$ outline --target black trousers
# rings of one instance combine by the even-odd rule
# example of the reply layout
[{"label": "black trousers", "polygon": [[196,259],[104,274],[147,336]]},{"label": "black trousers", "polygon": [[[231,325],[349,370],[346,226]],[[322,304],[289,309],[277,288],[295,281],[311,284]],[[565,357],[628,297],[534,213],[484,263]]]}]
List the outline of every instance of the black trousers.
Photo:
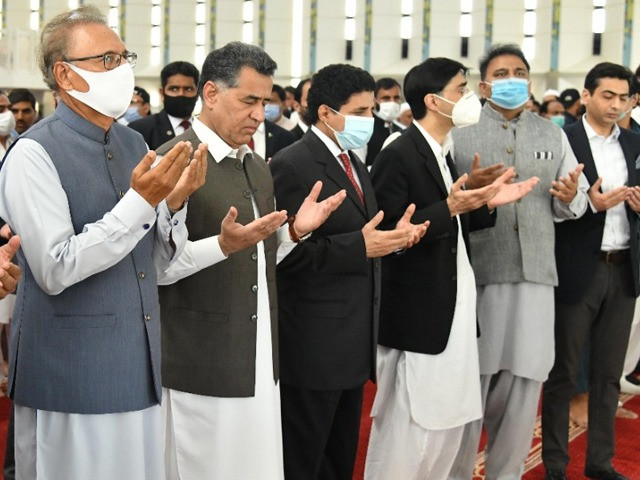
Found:
[{"label": "black trousers", "polygon": [[348,390],[312,390],[293,387],[280,384],[283,436],[284,467],[286,480],[351,480],[357,451],[363,393],[363,386]]},{"label": "black trousers", "polygon": [[630,265],[628,261],[618,265],[609,265],[601,260],[597,265],[593,280],[580,301],[570,305],[556,302],[555,335],[555,364],[543,388],[542,427],[542,455],[546,470],[564,470],[569,461],[568,448],[569,402],[575,392],[577,375],[583,350],[588,343],[590,349],[588,378],[589,382],[589,398],[587,448],[585,471],[590,472],[611,470],[614,453],[614,424],[620,388],[619,381],[622,373],[635,304],[635,299]]}]

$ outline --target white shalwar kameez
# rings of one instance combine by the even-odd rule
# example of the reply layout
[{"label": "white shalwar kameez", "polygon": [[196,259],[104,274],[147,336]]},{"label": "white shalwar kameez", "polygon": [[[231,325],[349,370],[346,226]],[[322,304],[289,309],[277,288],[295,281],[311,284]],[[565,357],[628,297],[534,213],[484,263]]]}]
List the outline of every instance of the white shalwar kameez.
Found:
[{"label": "white shalwar kameez", "polygon": [[[457,255],[457,293],[453,320],[448,344],[442,354],[432,355],[404,351],[378,346],[378,389],[371,414],[373,421],[365,468],[365,480],[416,480],[421,479],[446,480],[460,445],[465,424],[482,417],[478,356],[476,333],[476,284],[463,238],[459,217],[457,217],[458,226]],[[443,149],[420,127],[436,157],[448,191],[453,181],[446,165]],[[430,305],[425,305],[426,313]]]},{"label": "white shalwar kameez", "polygon": [[[251,397],[222,398],[193,394],[172,389],[163,389],[163,407],[166,424],[165,455],[167,480],[278,480],[284,478],[279,383],[274,383],[271,338],[271,325],[264,246],[261,241],[257,246],[257,311],[255,396]],[[165,275],[161,275],[160,284],[170,283],[225,259],[220,249],[217,236],[186,244],[185,252]],[[241,160],[250,151],[244,146],[235,151],[197,119],[192,128],[201,141],[208,144],[210,153],[217,162],[227,156],[234,156]],[[279,231],[279,238],[287,243],[292,244],[288,236]],[[254,217],[259,218],[257,206],[253,199]],[[225,288],[223,284],[211,288]]]}]

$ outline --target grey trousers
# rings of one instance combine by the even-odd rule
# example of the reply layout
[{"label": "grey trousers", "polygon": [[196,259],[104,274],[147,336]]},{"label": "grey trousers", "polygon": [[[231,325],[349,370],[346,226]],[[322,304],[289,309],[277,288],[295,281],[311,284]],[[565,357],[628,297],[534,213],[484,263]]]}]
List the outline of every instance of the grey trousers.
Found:
[{"label": "grey trousers", "polygon": [[556,302],[556,315],[555,330],[556,346],[555,363],[543,390],[542,430],[543,436],[543,460],[547,470],[564,470],[569,462],[568,449],[569,403],[575,390],[576,376],[583,350],[588,346],[590,350],[589,361],[589,400],[587,446],[585,471],[605,471],[611,469],[614,452],[614,423],[620,387],[619,382],[623,369],[635,304],[629,264],[609,265],[602,261],[597,265],[593,280],[580,301],[570,305]]},{"label": "grey trousers", "polygon": [[485,480],[520,480],[524,469],[524,463],[530,452],[542,382],[516,376],[508,371],[501,371],[493,375],[481,375],[481,388],[484,414],[484,418],[466,425],[459,451],[448,479],[472,480],[483,423],[487,434],[487,444],[485,448]]}]

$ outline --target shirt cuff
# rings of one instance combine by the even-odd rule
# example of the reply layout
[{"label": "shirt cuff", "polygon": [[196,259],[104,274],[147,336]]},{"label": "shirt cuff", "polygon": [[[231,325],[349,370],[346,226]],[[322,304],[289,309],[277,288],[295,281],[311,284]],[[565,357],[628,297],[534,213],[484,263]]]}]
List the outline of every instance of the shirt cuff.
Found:
[{"label": "shirt cuff", "polygon": [[198,269],[199,270],[203,269],[220,262],[227,258],[222,251],[219,245],[218,235],[191,242],[191,254],[194,262]]},{"label": "shirt cuff", "polygon": [[137,192],[134,189],[130,188],[120,201],[116,204],[111,213],[136,236],[140,240],[151,228],[154,224],[156,219],[156,210]]}]

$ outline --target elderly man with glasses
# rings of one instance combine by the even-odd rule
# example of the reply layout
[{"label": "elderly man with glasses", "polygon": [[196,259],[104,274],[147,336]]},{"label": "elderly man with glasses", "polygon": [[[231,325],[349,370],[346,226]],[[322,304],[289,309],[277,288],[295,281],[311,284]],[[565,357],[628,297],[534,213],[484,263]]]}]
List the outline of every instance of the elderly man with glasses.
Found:
[{"label": "elderly man with glasses", "polygon": [[10,351],[9,393],[15,403],[16,477],[26,479],[158,480],[163,478],[160,363],[160,324],[156,269],[166,270],[186,243],[185,199],[203,183],[206,167],[200,148],[190,162],[192,150],[190,142],[180,142],[158,162],[139,134],[113,121],[129,107],[134,86],[133,71],[137,54],[128,51],[95,7],[82,7],[55,17],[42,30],[39,60],[45,82],[62,99],[54,114],[38,123],[13,143],[0,172],[0,215],[24,241],[18,256],[24,279],[18,289]]}]

